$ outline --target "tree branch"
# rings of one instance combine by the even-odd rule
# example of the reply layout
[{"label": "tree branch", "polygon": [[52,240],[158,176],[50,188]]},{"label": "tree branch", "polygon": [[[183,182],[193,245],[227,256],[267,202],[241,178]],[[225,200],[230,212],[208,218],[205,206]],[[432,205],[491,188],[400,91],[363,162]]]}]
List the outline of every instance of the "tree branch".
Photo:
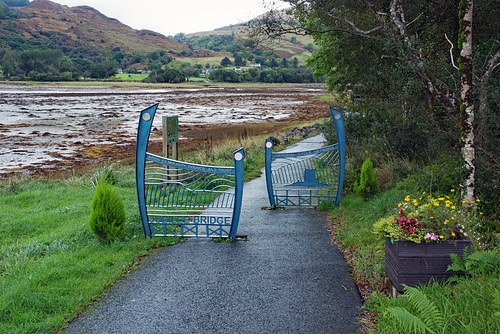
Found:
[{"label": "tree branch", "polygon": [[454,46],[452,42],[449,39],[446,33],[445,36],[446,39],[449,43],[451,45],[450,50],[450,56],[452,63],[453,67],[458,70],[460,69],[455,65],[453,54],[453,50]]}]

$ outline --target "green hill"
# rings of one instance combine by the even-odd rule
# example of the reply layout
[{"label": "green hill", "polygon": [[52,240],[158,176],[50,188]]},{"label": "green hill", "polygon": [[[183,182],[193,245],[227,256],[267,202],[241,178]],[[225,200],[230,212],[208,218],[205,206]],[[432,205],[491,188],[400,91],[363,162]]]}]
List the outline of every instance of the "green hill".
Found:
[{"label": "green hill", "polygon": [[[91,7],[87,6],[70,7],[58,4],[48,0],[35,0],[30,4],[17,10],[17,18],[10,24],[15,27],[15,31],[24,38],[29,39],[33,38],[40,39],[48,32],[61,35],[61,42],[67,44],[75,41],[79,41],[88,45],[112,49],[119,47],[122,51],[145,53],[160,50],[180,52],[188,50],[188,46],[175,40],[155,32],[147,30],[135,30],[115,19],[107,17]],[[10,31],[7,26],[3,28],[4,33]]]},{"label": "green hill", "polygon": [[288,34],[281,39],[263,43],[256,45],[252,45],[247,39],[245,35],[245,24],[237,24],[216,29],[212,31],[199,32],[185,35],[176,35],[179,41],[195,46],[206,48],[213,51],[230,52],[241,51],[233,45],[244,46],[249,46],[253,48],[257,48],[261,50],[274,52],[278,57],[285,58],[297,57],[301,60],[304,60],[311,55],[311,50],[315,49],[312,37],[292,34]]},{"label": "green hill", "polygon": [[[71,81],[85,79],[107,79],[118,73],[134,74],[139,73],[157,73],[151,82],[164,82],[166,75],[163,71],[170,71],[165,67],[175,67],[184,78],[200,76],[203,68],[238,67],[239,74],[218,71],[218,76],[210,79],[235,82],[252,81],[277,82],[313,82],[312,70],[306,70],[303,66],[313,47],[310,37],[290,35],[272,44],[257,44],[247,41],[241,25],[224,27],[208,32],[203,32],[187,35],[179,34],[171,38],[149,30],[135,30],[115,19],[106,16],[89,6],[70,7],[47,0],[36,0],[30,3],[26,0],[0,0],[0,77],[8,80]],[[277,71],[279,68],[290,69]],[[227,64],[223,65],[223,59]]]}]

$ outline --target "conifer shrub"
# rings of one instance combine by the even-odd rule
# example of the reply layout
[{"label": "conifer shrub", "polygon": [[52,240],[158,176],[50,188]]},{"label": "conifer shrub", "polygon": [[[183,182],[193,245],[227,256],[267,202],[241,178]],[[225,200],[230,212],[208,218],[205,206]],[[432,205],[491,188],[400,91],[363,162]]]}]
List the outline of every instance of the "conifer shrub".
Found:
[{"label": "conifer shrub", "polygon": [[355,192],[359,195],[366,199],[372,196],[380,191],[378,181],[376,176],[376,172],[370,159],[369,158],[364,161],[361,169],[360,184],[355,183],[354,188]]},{"label": "conifer shrub", "polygon": [[112,241],[120,238],[123,234],[125,226],[126,215],[123,201],[121,199],[116,188],[112,185],[106,182],[99,182],[96,187],[96,190],[91,203],[91,211],[89,223],[92,231],[102,240],[107,241]]}]

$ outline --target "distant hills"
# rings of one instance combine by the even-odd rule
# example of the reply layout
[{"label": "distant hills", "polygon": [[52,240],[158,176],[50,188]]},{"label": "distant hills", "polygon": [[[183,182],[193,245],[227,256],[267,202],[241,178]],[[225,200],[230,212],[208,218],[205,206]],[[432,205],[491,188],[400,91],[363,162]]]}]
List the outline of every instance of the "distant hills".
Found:
[{"label": "distant hills", "polygon": [[70,7],[58,4],[48,0],[35,0],[27,6],[16,9],[17,18],[12,22],[16,32],[24,38],[43,38],[43,32],[50,32],[62,34],[63,39],[69,42],[78,41],[89,45],[111,49],[118,47],[124,51],[144,53],[160,50],[180,52],[189,48],[187,45],[158,33],[147,30],[135,30],[115,19],[107,17],[90,6],[82,6]]},{"label": "distant hills", "polygon": [[[136,30],[113,18],[109,18],[90,6],[67,7],[48,0],[0,0],[0,78],[8,80],[63,81],[112,78],[116,73],[138,74],[153,73],[154,77],[148,78],[151,82],[185,81],[190,77],[199,77],[203,69],[220,70],[209,75],[211,80],[235,82],[253,81],[274,82],[314,82],[311,69],[302,68],[314,47],[310,37],[291,35],[270,45],[256,45],[246,39],[240,25],[231,25],[214,30],[187,35],[180,33],[172,37],[148,30]],[[240,73],[227,72],[231,67],[237,68]],[[177,68],[172,73],[171,67]]]}]

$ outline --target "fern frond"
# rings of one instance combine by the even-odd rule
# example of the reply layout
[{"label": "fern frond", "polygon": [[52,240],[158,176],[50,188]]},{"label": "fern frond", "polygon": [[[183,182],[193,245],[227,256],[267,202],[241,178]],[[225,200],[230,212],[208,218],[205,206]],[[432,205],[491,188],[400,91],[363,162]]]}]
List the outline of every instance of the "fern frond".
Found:
[{"label": "fern frond", "polygon": [[424,334],[429,333],[435,333],[432,329],[427,326],[420,318],[410,313],[407,309],[399,307],[388,307],[384,313],[385,316],[389,315],[396,323],[401,329],[401,333],[413,333],[417,334],[420,333]]},{"label": "fern frond", "polygon": [[454,253],[450,254],[452,264],[448,265],[448,266],[447,270],[458,271],[464,271],[466,270],[465,263],[464,259],[456,254],[452,254]]},{"label": "fern frond", "polygon": [[493,305],[495,313],[493,314],[497,317],[500,317],[500,291],[497,289],[495,289],[495,291],[493,295]]},{"label": "fern frond", "polygon": [[419,314],[422,320],[428,327],[433,328],[441,328],[444,322],[441,313],[435,304],[427,298],[427,297],[422,291],[417,288],[405,286],[404,291],[407,296],[409,301],[416,309]]}]

